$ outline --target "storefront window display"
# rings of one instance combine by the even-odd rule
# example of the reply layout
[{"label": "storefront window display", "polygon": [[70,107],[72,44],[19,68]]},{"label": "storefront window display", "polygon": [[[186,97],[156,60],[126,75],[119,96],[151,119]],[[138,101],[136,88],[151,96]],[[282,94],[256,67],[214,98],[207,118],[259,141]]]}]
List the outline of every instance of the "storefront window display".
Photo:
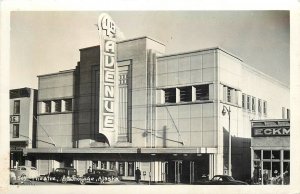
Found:
[{"label": "storefront window display", "polygon": [[290,172],[289,166],[290,162],[289,155],[289,150],[254,150],[253,165],[254,169],[253,174],[253,183],[256,184],[261,184],[265,185],[272,184],[274,185],[289,184],[289,170]]}]

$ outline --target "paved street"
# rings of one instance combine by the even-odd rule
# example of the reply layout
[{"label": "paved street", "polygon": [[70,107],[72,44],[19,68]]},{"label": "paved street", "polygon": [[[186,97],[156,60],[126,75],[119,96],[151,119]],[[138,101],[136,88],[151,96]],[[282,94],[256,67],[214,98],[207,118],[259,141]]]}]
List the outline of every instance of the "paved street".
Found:
[{"label": "paved street", "polygon": [[[149,182],[140,182],[140,184],[135,183],[137,182],[131,181],[113,181],[115,182],[110,182],[99,184],[89,183],[85,185],[89,185],[120,185],[149,185]],[[65,184],[64,184],[57,182],[52,182],[34,181],[27,181],[26,180],[25,185],[71,185],[80,185],[80,183],[78,182],[69,182]],[[160,184],[164,185],[167,184],[173,184],[171,183],[151,183],[151,185],[155,185]]]}]

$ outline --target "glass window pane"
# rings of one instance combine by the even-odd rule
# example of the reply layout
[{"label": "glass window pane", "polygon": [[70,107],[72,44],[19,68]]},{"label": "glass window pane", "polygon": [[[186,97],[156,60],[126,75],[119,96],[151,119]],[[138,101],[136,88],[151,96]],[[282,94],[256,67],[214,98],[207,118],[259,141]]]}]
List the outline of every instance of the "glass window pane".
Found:
[{"label": "glass window pane", "polygon": [[284,162],[283,165],[283,184],[285,184],[285,185],[290,183],[290,163],[288,162]]},{"label": "glass window pane", "polygon": [[260,161],[256,161],[255,160],[254,165],[253,180],[254,184],[260,184],[261,182],[261,163]]},{"label": "glass window pane", "polygon": [[72,99],[68,99],[64,100],[65,102],[65,111],[72,111],[73,108],[72,103]]},{"label": "glass window pane", "polygon": [[270,181],[269,183],[271,176],[271,172],[272,174],[271,169],[271,162],[263,162],[263,184],[270,184]]},{"label": "glass window pane", "polygon": [[280,162],[272,162],[272,177],[276,177],[280,175],[281,171],[280,170]]},{"label": "glass window pane", "polygon": [[107,169],[107,162],[105,161],[101,161],[101,169]]},{"label": "glass window pane", "polygon": [[196,100],[209,100],[209,85],[207,84],[208,85],[203,85],[195,86],[196,92]]},{"label": "glass window pane", "polygon": [[261,159],[261,150],[254,150],[254,159]]},{"label": "glass window pane", "polygon": [[184,88],[179,88],[180,90],[180,101],[183,102],[191,102],[192,100],[192,87],[182,87]]},{"label": "glass window pane", "polygon": [[164,90],[165,94],[165,103],[176,103],[176,88],[168,88],[170,89],[166,89]]},{"label": "glass window pane", "polygon": [[51,101],[44,101],[45,110],[44,108],[45,113],[50,113],[51,111]]},{"label": "glass window pane", "polygon": [[112,161],[110,163],[110,168],[111,170],[115,170],[116,168],[115,164],[116,166],[116,162]]},{"label": "glass window pane", "polygon": [[134,176],[134,162],[128,162],[128,176]]},{"label": "glass window pane", "polygon": [[14,100],[14,114],[20,114],[20,100],[16,100],[15,102]]},{"label": "glass window pane", "polygon": [[119,167],[118,169],[119,173],[120,176],[124,176],[125,174],[125,162],[119,162],[118,168]]},{"label": "glass window pane", "polygon": [[284,158],[285,160],[289,160],[290,158],[290,151],[288,150],[284,150]]},{"label": "glass window pane", "polygon": [[13,127],[13,138],[19,138],[19,124],[14,124]]},{"label": "glass window pane", "polygon": [[271,151],[269,150],[263,150],[263,159],[271,159]]},{"label": "glass window pane", "polygon": [[61,112],[61,100],[56,100],[54,101],[55,105],[55,112]]},{"label": "glass window pane", "polygon": [[280,151],[278,150],[275,151],[274,149],[272,152],[272,159],[276,159],[280,160]]}]

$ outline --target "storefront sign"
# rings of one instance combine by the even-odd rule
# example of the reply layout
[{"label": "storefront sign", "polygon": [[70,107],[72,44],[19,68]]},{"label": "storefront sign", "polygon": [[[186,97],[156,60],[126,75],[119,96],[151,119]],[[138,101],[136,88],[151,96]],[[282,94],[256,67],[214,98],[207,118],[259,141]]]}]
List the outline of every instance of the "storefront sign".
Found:
[{"label": "storefront sign", "polygon": [[274,136],[290,136],[290,127],[281,127],[279,128],[252,128],[252,137],[257,137]]},{"label": "storefront sign", "polygon": [[109,142],[113,141],[114,132],[116,128],[116,92],[117,75],[116,66],[116,32],[116,26],[114,22],[109,15],[105,14],[101,14],[99,17],[98,23],[100,39],[100,76],[99,107],[99,132],[105,135],[109,141]]},{"label": "storefront sign", "polygon": [[10,123],[19,123],[20,121],[20,116],[18,115],[11,115],[10,118]]}]

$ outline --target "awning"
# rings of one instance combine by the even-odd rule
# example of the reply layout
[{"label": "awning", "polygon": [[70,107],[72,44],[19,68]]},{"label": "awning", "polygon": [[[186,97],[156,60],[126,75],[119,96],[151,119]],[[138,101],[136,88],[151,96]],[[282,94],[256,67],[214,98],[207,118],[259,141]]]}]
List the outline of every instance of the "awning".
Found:
[{"label": "awning", "polygon": [[27,154],[42,153],[49,154],[53,153],[54,154],[60,153],[69,154],[138,154],[136,153],[145,154],[176,154],[174,153],[182,154],[186,153],[187,154],[196,154],[213,153],[217,153],[217,148],[209,148],[205,147],[195,148],[64,148],[55,147],[51,148],[41,148],[23,149],[23,153],[26,155]]}]

